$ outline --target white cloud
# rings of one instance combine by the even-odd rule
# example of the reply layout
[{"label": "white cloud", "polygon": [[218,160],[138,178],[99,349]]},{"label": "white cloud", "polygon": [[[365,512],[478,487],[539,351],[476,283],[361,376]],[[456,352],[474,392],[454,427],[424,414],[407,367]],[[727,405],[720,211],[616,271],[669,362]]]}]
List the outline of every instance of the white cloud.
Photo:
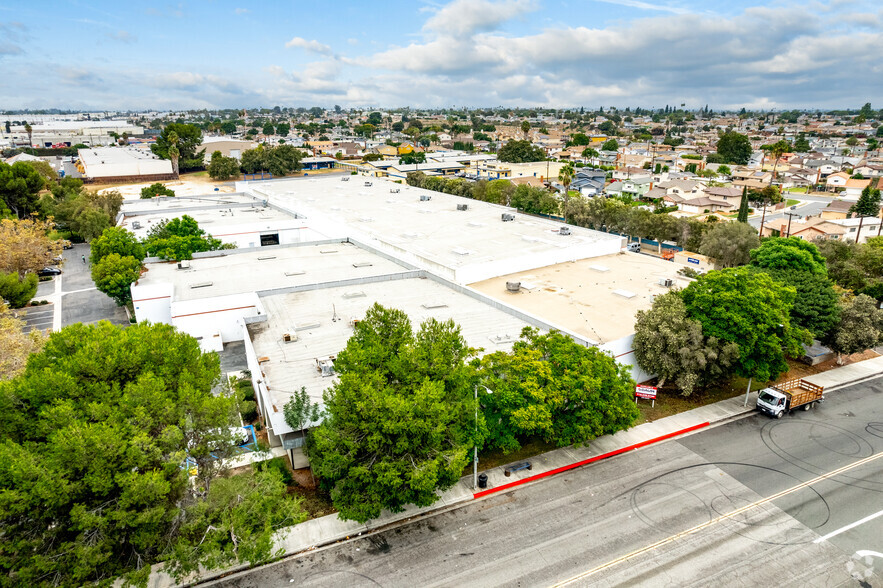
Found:
[{"label": "white cloud", "polygon": [[500,1],[480,0],[455,0],[440,9],[426,21],[423,30],[443,36],[468,36],[478,32],[487,32],[495,29],[505,22],[528,12],[534,9],[533,2],[529,0],[504,0]]},{"label": "white cloud", "polygon": [[330,46],[321,43],[315,40],[308,40],[301,37],[294,37],[284,45],[287,48],[300,48],[313,53],[324,55],[332,55],[333,52]]},{"label": "white cloud", "polygon": [[135,41],[136,37],[131,34],[127,31],[123,30],[120,30],[114,33],[107,33],[106,36],[110,39],[125,43],[131,43]]},{"label": "white cloud", "polygon": [[250,12],[250,10],[246,8],[235,8],[234,13],[238,15],[241,15],[246,14]]},{"label": "white cloud", "polygon": [[637,0],[593,0],[599,2],[644,10],[653,11],[667,12],[675,14],[686,14],[690,12],[689,10],[681,7],[671,6],[664,4],[654,4]]}]

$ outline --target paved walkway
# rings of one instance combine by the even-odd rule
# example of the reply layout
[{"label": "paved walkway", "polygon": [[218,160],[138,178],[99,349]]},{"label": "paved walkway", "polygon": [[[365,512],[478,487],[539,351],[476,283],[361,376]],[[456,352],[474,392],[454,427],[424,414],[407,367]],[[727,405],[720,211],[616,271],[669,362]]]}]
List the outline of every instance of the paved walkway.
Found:
[{"label": "paved walkway", "polygon": [[[610,435],[599,437],[584,447],[569,447],[557,449],[531,458],[532,469],[513,472],[510,477],[505,476],[503,466],[481,471],[488,476],[487,490],[473,489],[472,475],[463,478],[452,488],[442,493],[436,504],[423,508],[411,507],[400,513],[385,512],[377,519],[365,524],[339,520],[335,514],[310,520],[288,529],[277,545],[288,555],[311,549],[365,533],[427,513],[469,501],[481,496],[506,489],[574,467],[672,438],[754,411],[757,392],[748,394],[747,407],[743,395],[644,424]],[[806,379],[835,393],[837,388],[883,374],[883,356],[831,370]],[[167,588],[175,584],[165,573],[157,572],[151,575],[149,585],[153,588]],[[203,579],[247,567],[234,568],[207,574]]]}]

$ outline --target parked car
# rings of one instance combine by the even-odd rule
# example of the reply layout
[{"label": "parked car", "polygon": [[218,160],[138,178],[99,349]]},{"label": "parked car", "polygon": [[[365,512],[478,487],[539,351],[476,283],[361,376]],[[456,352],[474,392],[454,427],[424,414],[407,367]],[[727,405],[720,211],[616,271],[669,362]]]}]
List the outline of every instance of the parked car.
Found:
[{"label": "parked car", "polygon": [[47,266],[37,272],[37,275],[41,277],[60,275],[63,272],[59,268],[51,266]]},{"label": "parked car", "polygon": [[73,245],[71,241],[67,240],[63,240],[62,242],[62,246],[64,250],[68,250],[73,249]]},{"label": "parked car", "polygon": [[641,250],[641,244],[638,242],[628,243],[626,250],[630,252],[640,252]]}]

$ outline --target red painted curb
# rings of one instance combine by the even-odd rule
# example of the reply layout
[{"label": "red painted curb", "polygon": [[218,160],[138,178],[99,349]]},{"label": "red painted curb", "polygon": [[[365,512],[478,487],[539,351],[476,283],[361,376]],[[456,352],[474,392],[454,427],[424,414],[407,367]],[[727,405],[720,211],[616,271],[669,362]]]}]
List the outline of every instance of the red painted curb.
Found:
[{"label": "red painted curb", "polygon": [[710,422],[705,422],[700,424],[677,431],[603,454],[532,476],[493,488],[474,493],[473,498],[477,499],[498,492],[576,468],[617,455],[662,441],[687,433],[709,426]]}]

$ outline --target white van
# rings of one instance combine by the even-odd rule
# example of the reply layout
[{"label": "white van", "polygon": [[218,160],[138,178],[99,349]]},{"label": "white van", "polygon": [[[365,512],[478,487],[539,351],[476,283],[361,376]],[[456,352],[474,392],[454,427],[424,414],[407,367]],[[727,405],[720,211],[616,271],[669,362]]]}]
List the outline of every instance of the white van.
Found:
[{"label": "white van", "polygon": [[632,242],[634,243],[629,243],[626,248],[628,252],[640,252],[641,248],[641,243],[639,242]]}]

